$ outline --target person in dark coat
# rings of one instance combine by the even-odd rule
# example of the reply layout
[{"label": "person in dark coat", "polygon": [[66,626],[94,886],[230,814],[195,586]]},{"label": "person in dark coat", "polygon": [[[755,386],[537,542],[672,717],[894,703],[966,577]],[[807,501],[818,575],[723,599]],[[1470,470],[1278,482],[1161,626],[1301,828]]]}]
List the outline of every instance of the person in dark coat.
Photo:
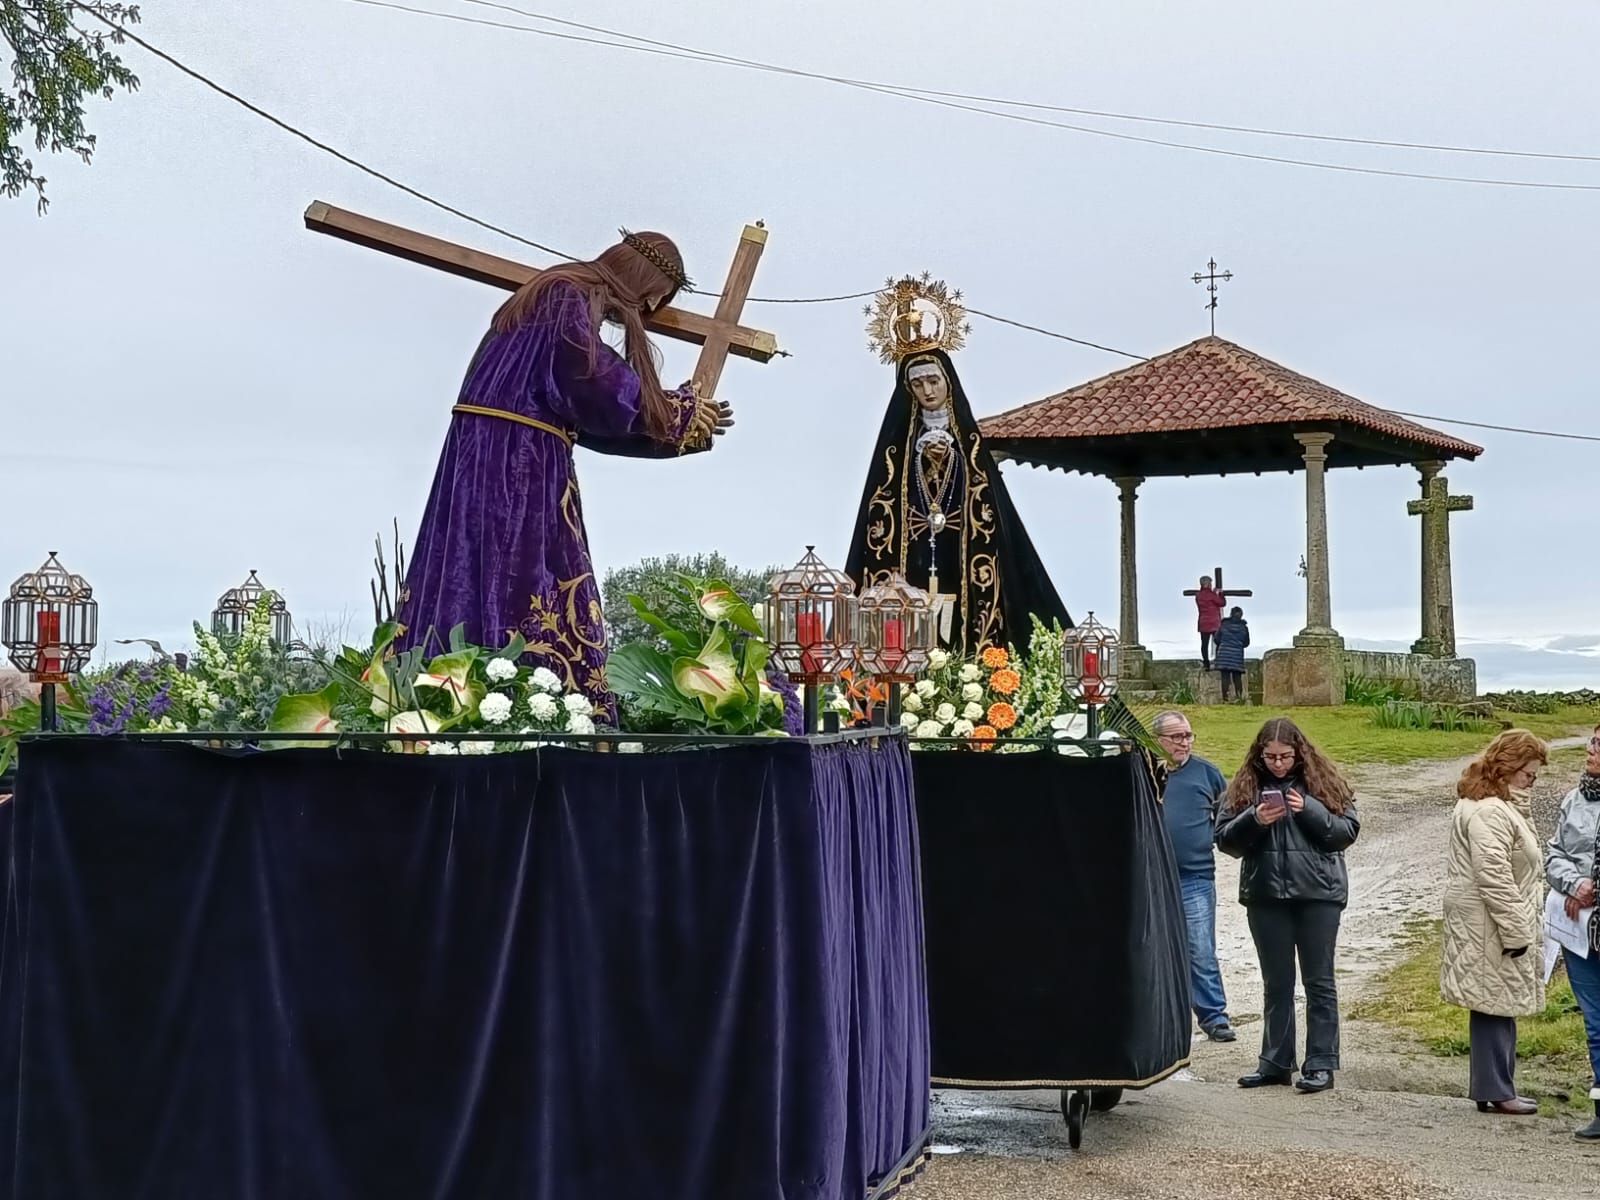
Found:
[{"label": "person in dark coat", "polygon": [[1243,616],[1243,609],[1235,605],[1229,616],[1221,621],[1215,640],[1215,665],[1220,674],[1223,702],[1230,700],[1230,695],[1241,702],[1245,700],[1244,682],[1245,662],[1244,651],[1250,644],[1249,627]]},{"label": "person in dark coat", "polygon": [[1352,790],[1335,766],[1286,718],[1266,722],[1230,786],[1218,817],[1215,843],[1223,852],[1241,860],[1239,892],[1258,953],[1264,985],[1263,1041],[1257,1070],[1237,1081],[1245,1088],[1290,1084],[1296,1067],[1295,993],[1297,956],[1307,999],[1306,1055],[1296,1088],[1307,1093],[1330,1090],[1339,1063],[1339,1017],[1335,970],[1336,943],[1342,912],[1348,901],[1348,878],[1343,853],[1358,838],[1359,826]]}]

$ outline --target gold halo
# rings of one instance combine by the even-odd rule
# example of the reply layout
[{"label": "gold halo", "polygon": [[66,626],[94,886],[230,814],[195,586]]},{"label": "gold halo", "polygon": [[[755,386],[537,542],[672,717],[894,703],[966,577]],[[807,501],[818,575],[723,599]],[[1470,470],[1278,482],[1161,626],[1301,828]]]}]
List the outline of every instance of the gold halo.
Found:
[{"label": "gold halo", "polygon": [[893,364],[912,354],[937,349],[952,353],[962,348],[970,331],[960,289],[951,291],[943,280],[933,281],[927,271],[919,278],[905,277],[897,281],[891,278],[864,311],[869,318],[867,329],[869,345],[885,364]]}]

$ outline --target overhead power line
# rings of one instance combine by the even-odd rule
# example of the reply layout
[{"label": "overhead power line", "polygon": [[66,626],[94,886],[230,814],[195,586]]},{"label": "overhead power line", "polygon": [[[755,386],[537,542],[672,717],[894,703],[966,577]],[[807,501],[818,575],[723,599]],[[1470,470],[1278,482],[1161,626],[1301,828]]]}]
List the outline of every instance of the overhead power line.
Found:
[{"label": "overhead power line", "polygon": [[1091,136],[1236,159],[1371,176],[1521,189],[1588,192],[1600,191],[1600,184],[1450,175],[1438,173],[1363,166],[1245,151],[1157,138],[1004,111],[938,97],[935,93],[814,72],[647,39],[597,26],[589,26],[485,0],[462,0],[545,21],[595,30],[620,41],[536,28],[531,26],[379,0],[345,0],[355,4],[455,22],[508,30],[545,38],[817,80],[945,108],[1040,127],[1059,129]]},{"label": "overhead power line", "polygon": [[512,13],[556,25],[588,31],[738,65],[852,85],[887,88],[899,92],[949,99],[1131,122],[1289,139],[1435,152],[1554,161],[1600,162],[1600,155],[1531,151],[1323,134],[1128,113],[950,91],[856,79],[783,67],[641,36],[542,13],[494,0],[459,0],[465,4]]},{"label": "overhead power line", "polygon": [[[126,29],[107,20],[91,9],[82,9],[149,53],[248,112],[354,168],[402,192],[479,227],[565,260],[573,257],[481,219],[413,187],[308,134],[291,123],[276,116]],[[1039,335],[1139,361],[1147,361],[1149,357],[969,307],[971,315]],[[1399,416],[1517,434],[1589,442],[1600,442],[1600,436],[1491,424],[1427,414],[1396,411]],[[824,303],[860,299],[877,293],[870,291],[828,297],[771,299],[765,303]]]}]

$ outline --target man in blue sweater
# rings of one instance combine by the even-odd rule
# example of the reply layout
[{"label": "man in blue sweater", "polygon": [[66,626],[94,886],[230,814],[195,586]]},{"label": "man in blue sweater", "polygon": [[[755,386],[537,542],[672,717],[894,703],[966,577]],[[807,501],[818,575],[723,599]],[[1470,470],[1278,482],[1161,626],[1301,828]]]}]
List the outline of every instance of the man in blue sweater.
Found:
[{"label": "man in blue sweater", "polygon": [[1152,727],[1164,750],[1174,762],[1165,786],[1163,815],[1178,870],[1188,935],[1192,1006],[1203,1032],[1213,1041],[1232,1042],[1237,1038],[1227,1015],[1225,993],[1216,954],[1215,933],[1216,896],[1213,833],[1215,819],[1228,783],[1215,765],[1194,754],[1194,737],[1188,720],[1178,711],[1165,711],[1156,717]]}]

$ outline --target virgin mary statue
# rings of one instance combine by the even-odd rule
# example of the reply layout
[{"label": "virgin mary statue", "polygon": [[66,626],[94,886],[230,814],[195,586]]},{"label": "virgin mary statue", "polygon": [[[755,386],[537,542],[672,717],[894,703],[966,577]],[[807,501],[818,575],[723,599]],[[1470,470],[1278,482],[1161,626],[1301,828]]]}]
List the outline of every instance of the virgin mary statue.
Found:
[{"label": "virgin mary statue", "polygon": [[947,295],[943,284],[903,280],[879,297],[878,316],[871,327],[874,347],[896,366],[895,386],[871,460],[845,572],[863,589],[896,573],[934,594],[940,605],[937,627],[941,645],[957,655],[972,656],[989,646],[1027,643],[1032,617],[1070,627],[1072,621],[1029,538],[980,431],[946,348],[959,349],[964,333],[958,295]]}]

